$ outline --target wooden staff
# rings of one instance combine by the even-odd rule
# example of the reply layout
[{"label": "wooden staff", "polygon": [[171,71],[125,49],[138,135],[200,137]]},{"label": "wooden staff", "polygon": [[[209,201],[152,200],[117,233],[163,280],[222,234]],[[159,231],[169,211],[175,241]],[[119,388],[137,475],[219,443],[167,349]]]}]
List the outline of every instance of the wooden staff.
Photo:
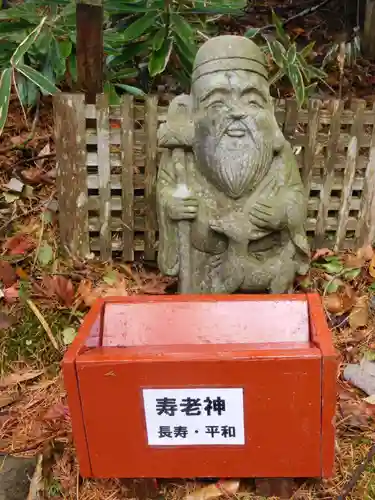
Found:
[{"label": "wooden staff", "polygon": [[[191,258],[190,253],[191,231],[191,226],[189,220],[180,220],[178,224],[179,250],[179,293],[191,293]],[[175,168],[177,180],[177,189],[175,195],[176,198],[186,198],[191,195],[187,183],[186,158],[184,150],[181,148],[174,148],[172,151],[172,157]]]}]

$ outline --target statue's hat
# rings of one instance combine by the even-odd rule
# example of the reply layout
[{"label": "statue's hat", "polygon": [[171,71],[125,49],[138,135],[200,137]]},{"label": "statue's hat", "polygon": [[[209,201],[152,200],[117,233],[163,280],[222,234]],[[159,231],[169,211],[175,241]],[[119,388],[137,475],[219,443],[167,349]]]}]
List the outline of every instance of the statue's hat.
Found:
[{"label": "statue's hat", "polygon": [[228,35],[223,35],[209,39],[203,44],[197,52],[193,68],[192,83],[202,76],[220,71],[237,70],[244,70],[258,74],[268,80],[268,74],[265,57],[260,48],[252,41],[242,36]]}]

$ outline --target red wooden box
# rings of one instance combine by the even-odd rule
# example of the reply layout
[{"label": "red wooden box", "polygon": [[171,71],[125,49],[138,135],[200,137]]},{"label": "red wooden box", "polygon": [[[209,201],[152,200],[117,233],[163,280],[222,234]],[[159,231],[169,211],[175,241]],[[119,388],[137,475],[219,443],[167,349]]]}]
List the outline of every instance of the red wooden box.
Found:
[{"label": "red wooden box", "polygon": [[86,317],[77,337],[65,355],[63,369],[81,474],[86,477],[186,477],[328,477],[332,475],[334,459],[334,425],[337,361],[319,295],[154,296],[138,296],[98,300]]}]

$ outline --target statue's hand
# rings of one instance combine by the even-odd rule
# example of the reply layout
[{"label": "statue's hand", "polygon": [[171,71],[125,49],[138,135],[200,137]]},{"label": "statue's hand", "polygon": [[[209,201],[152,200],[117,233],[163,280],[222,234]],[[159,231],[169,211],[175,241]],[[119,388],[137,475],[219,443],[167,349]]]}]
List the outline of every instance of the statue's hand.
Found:
[{"label": "statue's hand", "polygon": [[196,218],[198,209],[198,203],[197,199],[193,197],[182,198],[178,198],[172,197],[167,205],[167,212],[169,217],[173,220],[179,221],[180,220],[193,220]]},{"label": "statue's hand", "polygon": [[250,221],[257,227],[260,229],[279,230],[286,226],[286,216],[285,212],[282,207],[278,203],[272,204],[270,202],[258,201],[251,210],[249,214]]}]

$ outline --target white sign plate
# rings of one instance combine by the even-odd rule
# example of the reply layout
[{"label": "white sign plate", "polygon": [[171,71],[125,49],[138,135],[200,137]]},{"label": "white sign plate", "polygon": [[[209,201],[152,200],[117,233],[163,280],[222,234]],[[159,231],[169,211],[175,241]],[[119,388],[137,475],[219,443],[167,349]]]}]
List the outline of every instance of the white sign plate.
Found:
[{"label": "white sign plate", "polygon": [[186,388],[184,389],[143,389],[143,395],[148,444],[152,446],[212,445],[245,445],[244,426],[243,388]]}]

